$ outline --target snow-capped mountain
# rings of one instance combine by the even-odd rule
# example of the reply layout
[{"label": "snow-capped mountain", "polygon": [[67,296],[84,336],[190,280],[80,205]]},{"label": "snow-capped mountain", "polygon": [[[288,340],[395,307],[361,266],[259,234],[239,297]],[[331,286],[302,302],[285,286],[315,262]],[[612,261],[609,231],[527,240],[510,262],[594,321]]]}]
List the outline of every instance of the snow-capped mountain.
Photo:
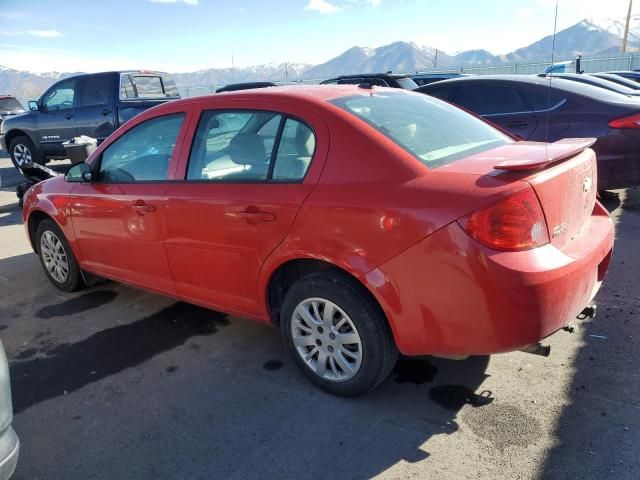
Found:
[{"label": "snow-capped mountain", "polygon": [[[396,42],[377,48],[353,47],[336,57],[322,64],[314,66],[302,63],[289,63],[269,64],[238,68],[215,68],[186,73],[173,73],[177,84],[185,94],[187,87],[202,87],[200,93],[209,93],[214,87],[236,82],[257,81],[272,81],[276,82],[304,80],[321,80],[344,74],[371,72],[411,72],[428,69],[496,65],[507,63],[546,62],[550,61],[553,37],[549,35],[532,44],[505,55],[496,55],[481,49],[465,51],[450,55],[441,50],[437,50],[437,63],[435,48],[417,45],[412,42]],[[585,56],[605,55],[619,52],[624,28],[623,22],[615,19],[586,19],[557,33],[555,41],[555,59],[560,60],[572,59],[578,54]],[[0,67],[0,93],[12,93],[22,100],[35,98],[49,85],[57,80],[74,74],[54,72],[38,74]],[[629,49],[640,49],[640,18],[635,18],[630,26],[628,44]]]}]

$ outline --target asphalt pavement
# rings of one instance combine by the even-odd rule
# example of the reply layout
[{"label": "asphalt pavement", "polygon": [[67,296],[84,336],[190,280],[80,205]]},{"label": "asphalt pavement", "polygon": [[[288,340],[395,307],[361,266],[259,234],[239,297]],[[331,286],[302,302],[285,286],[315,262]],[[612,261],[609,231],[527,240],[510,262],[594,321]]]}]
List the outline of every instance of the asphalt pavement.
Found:
[{"label": "asphalt pavement", "polygon": [[15,479],[85,479],[340,478],[523,479],[640,479],[640,355],[640,295],[638,245],[640,234],[640,190],[619,191],[605,199],[617,225],[615,252],[607,279],[597,298],[599,316],[593,321],[577,321],[575,334],[561,332],[548,339],[553,351],[548,359],[520,352],[451,362],[432,358],[403,359],[389,379],[373,393],[355,400],[332,397],[309,384],[287,355],[275,328],[199,308],[112,282],[71,294],[60,293],[46,279],[26,239],[14,189],[20,179],[7,158],[0,159],[0,334],[9,358],[15,414],[14,426],[23,444]]}]

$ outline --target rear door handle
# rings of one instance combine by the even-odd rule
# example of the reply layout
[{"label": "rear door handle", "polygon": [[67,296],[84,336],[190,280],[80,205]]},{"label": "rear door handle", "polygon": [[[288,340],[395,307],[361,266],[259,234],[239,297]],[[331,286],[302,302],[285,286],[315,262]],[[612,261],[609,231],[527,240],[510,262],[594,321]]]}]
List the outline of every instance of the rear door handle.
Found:
[{"label": "rear door handle", "polygon": [[147,204],[143,201],[141,200],[137,200],[131,207],[131,209],[135,211],[138,215],[144,215],[148,213],[152,213],[156,211],[156,207],[153,205]]},{"label": "rear door handle", "polygon": [[267,222],[276,220],[276,215],[271,212],[260,211],[257,207],[249,207],[243,211],[238,213],[238,217],[246,219],[247,223],[254,225],[263,222]]},{"label": "rear door handle", "polygon": [[101,114],[104,116],[108,115],[108,114],[112,113],[112,110],[108,109],[107,110],[106,108],[102,110]]}]

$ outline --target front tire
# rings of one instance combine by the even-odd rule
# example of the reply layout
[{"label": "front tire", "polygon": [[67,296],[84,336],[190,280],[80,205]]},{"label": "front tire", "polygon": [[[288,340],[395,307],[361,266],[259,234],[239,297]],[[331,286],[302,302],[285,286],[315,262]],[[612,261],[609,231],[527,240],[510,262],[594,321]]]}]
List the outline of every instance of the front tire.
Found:
[{"label": "front tire", "polygon": [[284,340],[295,361],[306,376],[317,386],[332,394],[347,397],[359,396],[372,390],[388,377],[397,360],[398,352],[384,314],[363,287],[345,275],[338,273],[319,273],[303,277],[294,284],[285,295],[281,310],[281,329]]},{"label": "front tire", "polygon": [[41,264],[46,275],[50,282],[59,289],[66,292],[71,292],[84,287],[84,283],[79,266],[69,245],[62,231],[56,223],[50,219],[45,219],[39,223],[36,233],[36,243]]},{"label": "front tire", "polygon": [[15,167],[19,169],[29,163],[38,163],[43,164],[39,156],[36,148],[32,141],[27,136],[18,136],[11,141],[9,147],[9,151],[11,159]]}]

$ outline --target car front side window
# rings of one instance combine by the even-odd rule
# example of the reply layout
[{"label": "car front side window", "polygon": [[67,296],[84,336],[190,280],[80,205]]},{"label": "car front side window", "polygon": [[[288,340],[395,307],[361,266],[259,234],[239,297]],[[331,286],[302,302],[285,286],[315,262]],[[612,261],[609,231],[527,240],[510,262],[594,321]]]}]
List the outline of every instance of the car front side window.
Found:
[{"label": "car front side window", "polygon": [[183,112],[150,119],[137,125],[125,133],[104,150],[101,157],[98,181],[104,183],[129,183],[147,181],[157,181],[166,180],[168,168],[185,115]]},{"label": "car front side window", "polygon": [[73,80],[63,82],[55,88],[48,92],[45,96],[43,103],[47,111],[58,110],[73,108],[74,104],[76,82]]}]

